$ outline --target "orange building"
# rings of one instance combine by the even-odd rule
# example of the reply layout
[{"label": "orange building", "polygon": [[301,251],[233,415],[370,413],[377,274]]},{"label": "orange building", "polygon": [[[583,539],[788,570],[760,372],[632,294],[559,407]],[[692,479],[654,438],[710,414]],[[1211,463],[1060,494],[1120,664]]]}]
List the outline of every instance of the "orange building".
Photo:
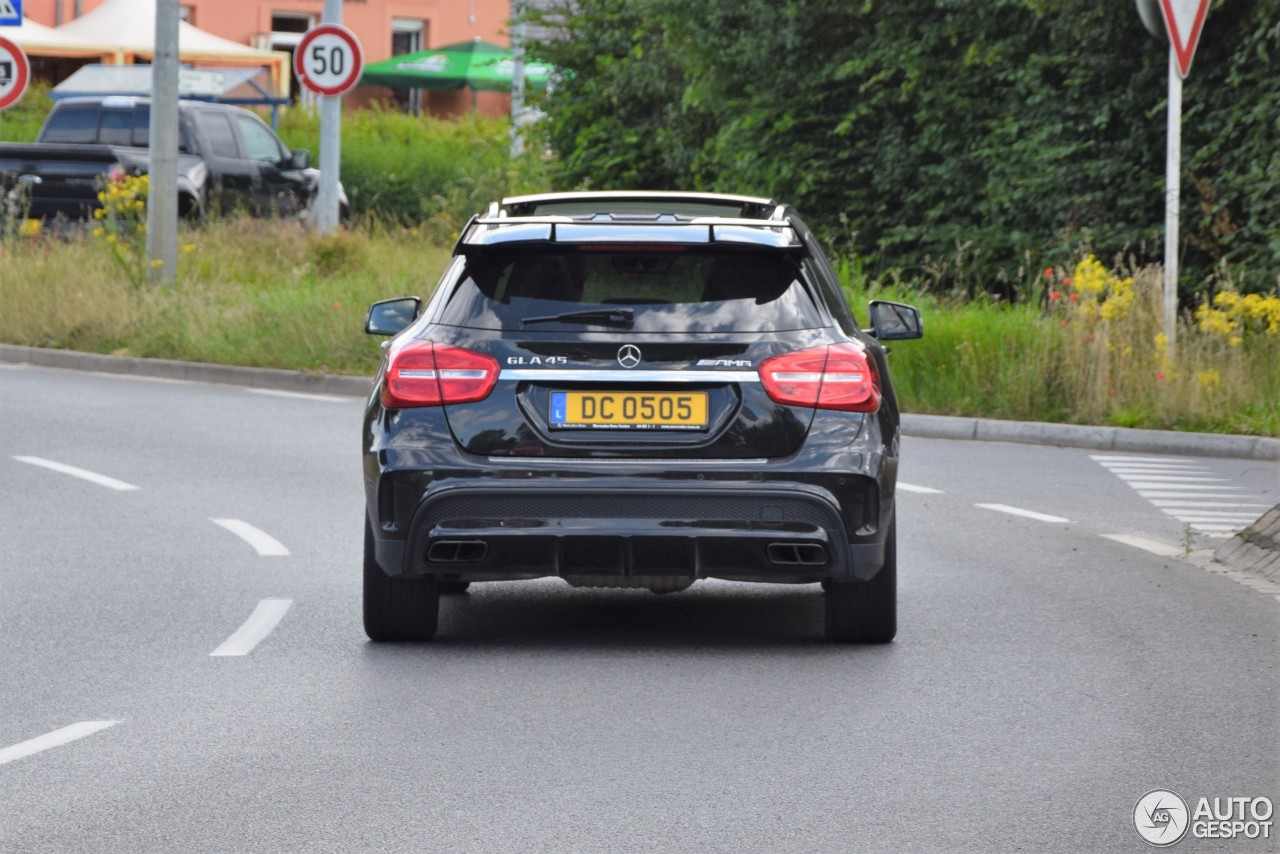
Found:
[{"label": "orange building", "polygon": [[[501,44],[509,44],[510,0],[343,0],[343,25],[353,31],[361,41],[366,64],[396,55],[478,38]],[[324,0],[179,0],[183,19],[200,29],[229,40],[260,49],[291,51],[308,28],[323,21]],[[53,28],[96,9],[106,0],[23,0],[25,17]],[[421,93],[423,107],[435,115],[461,114],[472,107],[472,93],[465,91],[434,91]],[[350,105],[378,100],[392,100],[410,108],[412,93],[377,87],[360,87],[345,98]],[[509,112],[509,95],[482,91],[476,95],[476,107],[481,113],[499,115]]]}]

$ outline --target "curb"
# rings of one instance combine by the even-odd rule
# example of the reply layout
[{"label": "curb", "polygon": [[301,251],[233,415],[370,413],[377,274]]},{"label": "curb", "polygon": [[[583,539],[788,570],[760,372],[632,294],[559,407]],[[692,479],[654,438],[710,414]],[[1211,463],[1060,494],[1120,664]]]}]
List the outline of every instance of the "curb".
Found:
[{"label": "curb", "polygon": [[[902,431],[907,437],[1008,442],[1140,453],[1175,454],[1280,461],[1280,439],[1235,435],[1178,432],[914,414],[902,414]],[[254,388],[310,393],[367,397],[371,389],[369,377],[317,374],[276,369],[250,368],[168,360],[103,355],[56,349],[0,344],[0,362],[155,378],[238,385]]]},{"label": "curb", "polygon": [[111,356],[56,349],[0,344],[0,362],[162,379],[228,384],[262,389],[364,397],[370,393],[371,379],[364,377],[318,374],[275,369],[251,368],[169,360]]},{"label": "curb", "polygon": [[908,437],[1009,442],[1082,448],[1109,451],[1225,457],[1274,461],[1280,461],[1280,439],[1235,435],[1180,432],[1033,422],[1020,422],[945,416],[909,414],[902,415],[902,433]]},{"label": "curb", "polygon": [[1276,505],[1246,530],[1226,541],[1214,553],[1214,560],[1230,567],[1252,573],[1274,583],[1280,584],[1280,505]]}]

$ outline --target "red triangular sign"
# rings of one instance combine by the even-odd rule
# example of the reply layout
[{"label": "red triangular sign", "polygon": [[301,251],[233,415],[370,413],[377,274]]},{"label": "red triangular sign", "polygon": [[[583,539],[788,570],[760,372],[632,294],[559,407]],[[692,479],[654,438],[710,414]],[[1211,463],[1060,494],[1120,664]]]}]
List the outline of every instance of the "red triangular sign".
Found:
[{"label": "red triangular sign", "polygon": [[1183,78],[1187,77],[1200,36],[1210,0],[1161,0],[1161,8],[1171,43],[1174,49],[1180,74]]}]

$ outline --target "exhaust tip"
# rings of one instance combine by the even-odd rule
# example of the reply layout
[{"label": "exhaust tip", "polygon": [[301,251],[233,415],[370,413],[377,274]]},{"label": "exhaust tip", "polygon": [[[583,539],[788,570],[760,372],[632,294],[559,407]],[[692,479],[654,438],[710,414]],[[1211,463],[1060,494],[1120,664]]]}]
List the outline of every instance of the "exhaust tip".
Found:
[{"label": "exhaust tip", "polygon": [[438,540],[430,544],[427,551],[426,560],[431,563],[475,563],[483,560],[487,552],[487,545],[484,541],[474,540]]},{"label": "exhaust tip", "polygon": [[815,544],[773,543],[767,546],[767,556],[772,563],[789,566],[822,566],[828,563],[827,553],[823,546]]}]

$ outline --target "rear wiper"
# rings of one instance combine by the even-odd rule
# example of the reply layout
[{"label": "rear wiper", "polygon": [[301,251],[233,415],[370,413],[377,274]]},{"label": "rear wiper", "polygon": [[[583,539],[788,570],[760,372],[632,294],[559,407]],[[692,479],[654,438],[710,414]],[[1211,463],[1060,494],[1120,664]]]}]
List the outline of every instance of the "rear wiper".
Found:
[{"label": "rear wiper", "polygon": [[630,326],[634,324],[634,312],[629,309],[592,309],[553,315],[524,318],[522,322],[526,324],[553,322]]}]

